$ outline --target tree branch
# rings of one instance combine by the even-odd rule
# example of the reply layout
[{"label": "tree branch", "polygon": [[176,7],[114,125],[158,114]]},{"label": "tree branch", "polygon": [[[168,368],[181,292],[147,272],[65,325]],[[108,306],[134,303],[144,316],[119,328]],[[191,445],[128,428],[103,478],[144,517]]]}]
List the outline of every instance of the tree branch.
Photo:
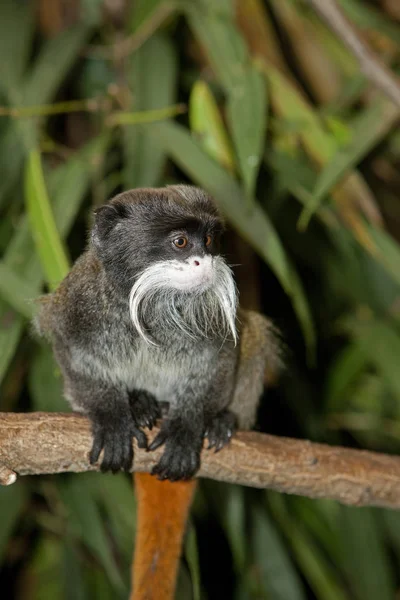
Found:
[{"label": "tree branch", "polygon": [[384,92],[397,106],[400,106],[400,84],[394,75],[369,48],[365,42],[360,38],[335,1],[336,0],[306,0],[342,41],[358,60],[362,71],[368,79]]},{"label": "tree branch", "polygon": [[[344,503],[358,506],[373,505],[391,508],[400,508],[400,457],[386,455],[373,452],[348,449],[252,432],[240,432],[235,436],[230,445],[217,454],[203,450],[202,464],[199,476],[226,482],[261,488],[269,488],[282,492],[301,495],[313,498],[332,498]],[[7,485],[15,482],[15,475],[51,474],[65,472],[80,472],[99,469],[87,463],[92,441],[89,421],[86,417],[74,414],[44,413],[0,413],[0,483]],[[135,447],[134,470],[149,472],[161,455],[162,449],[149,453]],[[156,428],[148,435],[152,440],[157,432]]]}]

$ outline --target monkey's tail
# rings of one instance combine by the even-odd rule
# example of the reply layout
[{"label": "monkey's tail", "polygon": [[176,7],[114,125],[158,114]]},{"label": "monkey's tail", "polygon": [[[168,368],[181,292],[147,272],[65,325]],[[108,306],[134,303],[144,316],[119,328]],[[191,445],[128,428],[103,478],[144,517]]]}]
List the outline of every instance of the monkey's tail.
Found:
[{"label": "monkey's tail", "polygon": [[196,486],[196,480],[174,482],[162,481],[146,473],[136,473],[134,477],[137,500],[137,527],[134,558],[132,568],[133,590],[129,600],[173,600],[174,596],[183,537],[189,509]]}]

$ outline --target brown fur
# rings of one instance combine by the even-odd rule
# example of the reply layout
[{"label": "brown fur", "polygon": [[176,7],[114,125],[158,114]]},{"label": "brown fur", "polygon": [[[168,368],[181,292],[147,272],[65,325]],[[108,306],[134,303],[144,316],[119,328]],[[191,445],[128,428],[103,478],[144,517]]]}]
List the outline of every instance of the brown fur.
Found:
[{"label": "brown fur", "polygon": [[178,482],[160,481],[153,476],[143,473],[136,473],[134,479],[138,503],[137,528],[134,560],[132,568],[133,590],[129,600],[171,600],[174,596],[183,536],[188,513],[196,486],[196,480]]}]

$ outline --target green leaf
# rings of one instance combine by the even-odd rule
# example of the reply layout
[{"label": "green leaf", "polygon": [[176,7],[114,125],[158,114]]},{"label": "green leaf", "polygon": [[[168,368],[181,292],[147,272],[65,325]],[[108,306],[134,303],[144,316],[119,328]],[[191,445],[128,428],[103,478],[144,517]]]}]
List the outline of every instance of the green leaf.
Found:
[{"label": "green leaf", "polygon": [[353,337],[353,343],[357,344],[365,359],[370,365],[374,365],[380,374],[386,381],[397,399],[400,411],[400,372],[398,368],[398,356],[400,356],[400,337],[398,332],[390,324],[376,318],[372,320],[360,321],[348,320],[346,328],[350,331]]},{"label": "green leaf", "polygon": [[400,560],[400,514],[398,511],[390,510],[381,510],[380,514],[386,535],[390,541],[393,548],[396,554],[398,563]]},{"label": "green leaf", "polygon": [[266,128],[267,104],[266,86],[264,78],[252,64],[246,70],[229,95],[227,106],[227,114],[231,131],[247,196],[250,200],[254,196],[257,176],[263,152]]},{"label": "green leaf", "polygon": [[274,228],[267,215],[257,203],[250,208],[246,207],[243,194],[239,185],[225,170],[212,160],[190,136],[183,127],[174,123],[160,123],[148,126],[149,130],[172,158],[177,165],[182,169],[199,185],[208,191],[215,199],[222,211],[238,231],[271,267],[291,300],[302,327],[309,350],[312,351],[314,344],[314,330],[308,304],[300,281],[288,257]]},{"label": "green leaf", "polygon": [[184,551],[186,561],[188,564],[192,582],[192,586],[193,600],[201,600],[201,588],[200,571],[196,532],[193,523],[189,523],[189,527],[186,535]]},{"label": "green leaf", "polygon": [[[82,477],[71,476],[67,479],[59,482],[59,490],[65,507],[68,512],[68,522],[71,531],[76,537],[82,541],[87,548],[98,561],[107,574],[109,579],[116,591],[123,591],[124,585],[114,559],[101,515],[91,485],[84,481],[82,481]],[[94,477],[99,476],[98,474],[90,474]]]},{"label": "green leaf", "polygon": [[190,128],[197,138],[200,144],[211,158],[232,173],[235,169],[235,161],[228,134],[227,133],[215,99],[208,85],[203,81],[199,80],[193,86],[190,97],[189,112]]},{"label": "green leaf", "polygon": [[[0,62],[0,86],[4,86],[6,89],[17,85],[21,78],[28,63],[34,29],[34,15],[33,4],[29,2],[21,3],[14,0],[3,0],[0,4],[0,56],[4,58]],[[4,57],[12,57],[12,61],[10,58],[6,59]]]},{"label": "green leaf", "polygon": [[340,528],[342,535],[342,553],[343,567],[347,573],[352,590],[353,596],[359,600],[392,600],[395,596],[395,588],[390,565],[390,557],[384,547],[382,532],[372,509],[340,506]]},{"label": "green leaf", "polygon": [[400,285],[400,248],[398,243],[385,231],[367,224],[366,226],[370,235],[379,251],[376,254],[375,258],[380,262],[396,283]]},{"label": "green leaf", "polygon": [[[177,60],[176,51],[170,39],[164,34],[158,33],[152,37],[131,56],[127,78],[134,95],[134,99],[132,107],[135,111],[156,110],[173,104],[176,100]],[[124,184],[125,188],[155,186],[160,183],[166,160],[165,152],[159,145],[144,129],[133,127],[123,129],[124,166],[123,170]]]},{"label": "green leaf", "polygon": [[65,537],[62,550],[62,570],[64,595],[63,600],[90,600],[89,596],[86,592],[84,581],[82,563],[82,558],[73,542],[72,537],[69,535]]},{"label": "green leaf", "polygon": [[129,566],[132,557],[134,541],[136,530],[136,500],[133,490],[130,477],[128,478],[122,473],[117,475],[107,474],[101,474],[101,476],[92,477],[91,475],[85,475],[85,484],[92,486],[93,492],[99,504],[105,511],[108,516],[111,531],[118,542],[118,546],[126,561]]},{"label": "green leaf", "polygon": [[303,586],[296,572],[284,543],[266,512],[259,507],[255,506],[252,511],[252,547],[254,558],[256,572],[263,590],[269,600],[305,600],[306,597],[303,590]]},{"label": "green leaf", "polygon": [[227,95],[227,115],[247,198],[252,201],[265,138],[267,109],[265,80],[252,62],[245,42],[235,22],[235,16],[231,3],[212,3],[207,0],[199,0],[195,2],[188,2],[183,5],[190,26],[206,52],[214,70]]},{"label": "green leaf", "polygon": [[141,36],[145,37],[145,33],[150,35],[170,14],[176,10],[178,6],[178,2],[173,0],[136,0],[133,6],[132,16],[129,23],[129,31],[137,36]]},{"label": "green leaf", "polygon": [[[24,106],[46,104],[52,99],[76,59],[89,31],[85,25],[73,27],[42,44],[40,51],[21,87],[8,89],[10,104]],[[34,148],[37,142],[37,130],[34,120],[24,120],[14,119],[9,122],[4,135],[0,141],[6,160],[4,166],[4,174],[0,181],[0,205],[4,200],[6,195],[13,187],[17,186],[26,153]]]},{"label": "green leaf", "polygon": [[26,581],[30,581],[30,596],[36,600],[45,600],[49,598],[56,600],[64,600],[64,595],[62,573],[62,558],[63,544],[61,539],[48,535],[41,535],[35,547],[33,555],[28,564],[25,570],[24,576]]},{"label": "green leaf", "polygon": [[236,25],[234,19],[233,5],[230,1],[222,3],[221,1],[217,3],[206,0],[184,2],[183,8],[190,27],[206,52],[217,78],[224,88],[226,93],[233,89],[242,76],[245,63],[250,60],[245,42]]},{"label": "green leaf", "polygon": [[7,302],[8,305],[29,320],[33,316],[32,301],[37,296],[37,291],[28,284],[7,265],[4,262],[0,261],[0,297]]},{"label": "green leaf", "polygon": [[348,401],[347,394],[350,386],[365,369],[365,355],[357,343],[350,343],[336,357],[329,370],[326,386],[326,407],[328,411],[337,411],[343,409]]},{"label": "green leaf", "polygon": [[[64,164],[50,172],[48,176],[49,193],[54,200],[53,208],[56,225],[64,239],[71,227],[91,182],[93,171],[107,148],[110,141],[110,135],[102,135],[92,140]],[[43,279],[43,274],[34,247],[27,219],[23,217],[20,221],[3,260],[6,265],[11,268],[36,290],[38,295]],[[0,300],[0,380],[1,382],[13,356],[23,330],[24,320],[10,309],[6,303]]]},{"label": "green leaf", "polygon": [[353,123],[351,141],[347,145],[340,147],[336,153],[324,168],[320,174],[313,192],[313,199],[308,208],[308,213],[310,218],[318,208],[323,199],[348,171],[352,168],[384,138],[393,126],[399,115],[399,109],[392,104],[385,102],[374,103],[363,112],[357,118]]},{"label": "green leaf", "polygon": [[297,562],[301,568],[304,576],[308,581],[318,600],[350,600],[350,598],[343,589],[340,582],[337,577],[335,572],[312,538],[306,531],[300,522],[291,518],[285,505],[285,499],[281,494],[269,492],[267,496],[272,509],[274,518],[284,532],[288,542],[291,546]]},{"label": "green leaf", "polygon": [[47,281],[51,289],[55,289],[59,283],[67,274],[69,270],[69,264],[53,215],[43,173],[40,152],[32,149],[28,157],[25,176],[25,190],[26,204],[37,252],[46,276]]},{"label": "green leaf", "polygon": [[368,5],[362,0],[339,0],[340,3],[350,20],[362,29],[370,29],[373,31],[379,31],[380,35],[385,35],[394,42],[398,44],[400,37],[400,27],[394,22],[395,21],[385,17],[382,11],[375,10],[373,7]]},{"label": "green leaf", "polygon": [[89,28],[85,24],[72,27],[60,33],[56,36],[46,41],[41,47],[38,57],[29,71],[29,75],[25,81],[21,95],[24,106],[33,105],[46,104],[51,100],[73,65],[79,54],[90,32]]},{"label": "green leaf", "polygon": [[2,564],[8,542],[12,534],[15,527],[20,520],[22,511],[24,510],[28,499],[27,489],[23,481],[18,481],[10,486],[4,487],[0,487],[0,512],[1,516],[0,537],[0,564]]},{"label": "green leaf", "polygon": [[223,525],[230,544],[232,554],[236,569],[239,574],[243,574],[246,567],[246,555],[243,541],[246,536],[246,526],[245,522],[246,516],[245,507],[244,488],[235,485],[231,485],[224,490],[225,503],[224,510],[221,516]]},{"label": "green leaf", "polygon": [[34,410],[48,412],[64,412],[69,410],[69,406],[63,395],[63,388],[61,374],[50,347],[43,345],[37,349],[30,366],[28,384]]}]

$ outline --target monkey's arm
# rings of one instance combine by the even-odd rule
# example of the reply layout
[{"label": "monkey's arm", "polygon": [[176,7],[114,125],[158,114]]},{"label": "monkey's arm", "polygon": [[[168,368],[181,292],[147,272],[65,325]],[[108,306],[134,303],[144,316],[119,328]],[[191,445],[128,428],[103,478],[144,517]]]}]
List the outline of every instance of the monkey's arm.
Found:
[{"label": "monkey's arm", "polygon": [[216,361],[210,361],[209,356],[205,358],[202,354],[200,349],[196,349],[196,353],[191,364],[191,371],[188,377],[183,378],[170,405],[168,416],[163,420],[160,431],[148,449],[153,450],[165,443],[165,450],[159,462],[151,472],[161,479],[169,479],[173,481],[192,478],[200,465],[200,454],[202,447],[205,428],[205,399],[209,391],[216,368]]},{"label": "monkey's arm", "polygon": [[101,451],[105,450],[100,470],[116,472],[122,469],[129,471],[131,467],[133,458],[132,437],[137,438],[139,447],[145,448],[147,444],[145,434],[140,430],[138,420],[133,418],[127,392],[121,387],[90,377],[68,367],[63,363],[62,367],[64,374],[66,391],[73,407],[88,415],[92,423],[93,445],[90,454],[90,464],[96,463],[99,458]]}]

